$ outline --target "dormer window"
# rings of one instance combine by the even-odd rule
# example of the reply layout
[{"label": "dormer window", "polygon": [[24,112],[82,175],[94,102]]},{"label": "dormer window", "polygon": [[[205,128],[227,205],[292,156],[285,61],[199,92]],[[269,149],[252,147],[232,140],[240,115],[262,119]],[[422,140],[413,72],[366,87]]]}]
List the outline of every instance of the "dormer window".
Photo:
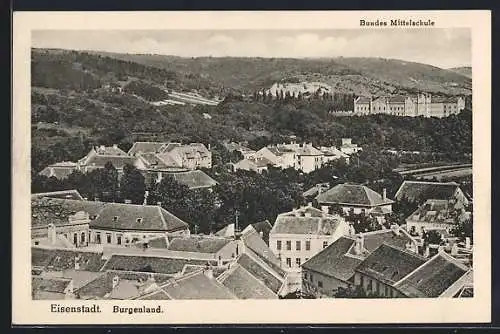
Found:
[{"label": "dormer window", "polygon": [[138,223],[142,223],[143,218],[137,218],[136,221]]},{"label": "dormer window", "polygon": [[118,216],[114,216],[113,219],[113,221],[117,222],[115,221],[117,221],[119,217]]}]

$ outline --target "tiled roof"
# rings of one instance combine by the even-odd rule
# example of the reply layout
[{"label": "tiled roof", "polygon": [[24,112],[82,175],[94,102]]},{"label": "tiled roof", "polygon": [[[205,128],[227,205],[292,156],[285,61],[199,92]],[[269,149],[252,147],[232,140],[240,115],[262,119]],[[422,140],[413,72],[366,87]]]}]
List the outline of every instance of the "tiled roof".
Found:
[{"label": "tiled roof", "polygon": [[91,221],[90,226],[93,228],[98,228],[118,230],[162,231],[175,231],[187,228],[187,224],[164,209],[158,206],[152,205],[142,205],[115,203],[106,203],[95,220]]},{"label": "tiled roof", "polygon": [[396,287],[402,292],[409,297],[424,297],[431,298],[438,297],[449,287],[468,272],[468,268],[450,256],[440,251],[438,254],[416,269],[412,273],[396,284]]},{"label": "tiled roof", "polygon": [[69,190],[57,191],[52,192],[36,193],[31,195],[31,199],[38,199],[43,197],[56,198],[68,199],[79,200],[84,200],[84,199],[79,192],[75,189],[74,189]]},{"label": "tiled roof", "polygon": [[71,282],[71,278],[48,278],[37,276],[32,277],[32,290],[36,292],[41,292],[64,293],[68,286]]},{"label": "tiled roof", "polygon": [[304,197],[309,197],[316,196],[321,192],[325,191],[329,189],[329,183],[325,183],[321,184],[317,184],[311,188],[302,193]]},{"label": "tiled roof", "polygon": [[133,156],[139,153],[157,153],[162,146],[166,145],[166,143],[160,142],[135,142],[128,152],[129,155]]},{"label": "tiled roof", "polygon": [[356,269],[357,271],[374,278],[386,284],[392,285],[397,282],[417,268],[425,262],[424,258],[419,256],[414,253],[390,246],[386,244],[382,244],[367,257]]},{"label": "tiled roof", "polygon": [[259,157],[257,158],[247,159],[252,162],[257,166],[255,167],[267,167],[268,165],[272,165],[272,162],[268,159],[264,157]]},{"label": "tiled roof", "polygon": [[173,299],[162,290],[157,290],[155,292],[141,296],[138,298],[136,299],[141,300],[169,300]]},{"label": "tiled roof", "polygon": [[398,228],[398,232],[396,232],[391,229],[387,229],[374,231],[360,234],[363,238],[364,242],[364,247],[368,252],[372,252],[384,243],[400,249],[405,249],[407,244],[414,243],[414,239],[402,228]]},{"label": "tiled roof", "polygon": [[239,265],[233,269],[230,269],[231,271],[229,275],[222,281],[222,284],[227,287],[230,291],[240,299],[276,299],[279,297],[268,288],[260,281],[246,270],[246,269]]},{"label": "tiled roof", "polygon": [[57,226],[62,225],[70,224],[70,217],[81,211],[85,212],[87,211],[79,210],[73,207],[64,205],[64,201],[77,201],[75,200],[67,200],[44,197],[32,199],[31,204],[31,212],[32,216],[31,221],[32,227],[44,227],[51,223]]},{"label": "tiled roof", "polygon": [[[49,198],[45,197],[34,201],[32,201],[32,211],[33,207],[37,207],[37,210],[43,210],[45,207],[49,210],[58,210],[62,210],[67,213],[76,213],[82,211],[88,213],[91,218],[98,215],[104,207],[110,203],[101,202],[97,201],[75,200],[71,199]],[[32,217],[37,219],[39,217]]]},{"label": "tiled roof", "polygon": [[117,169],[122,169],[126,164],[133,165],[135,164],[137,158],[125,155],[123,156],[99,155],[95,155],[89,159],[86,165],[89,171],[96,168],[102,168],[107,164],[105,163],[111,162],[113,166]]},{"label": "tiled roof", "polygon": [[346,154],[335,147],[320,147],[320,151],[326,156],[334,156],[343,157],[345,158],[350,156]]},{"label": "tiled roof", "polygon": [[131,271],[148,272],[168,274],[174,274],[182,272],[184,266],[188,264],[201,266],[205,265],[208,261],[200,260],[196,260],[180,258],[172,258],[148,256],[112,255],[110,259],[106,263],[103,268],[103,270],[116,270]]},{"label": "tiled roof", "polygon": [[99,271],[104,263],[102,259],[102,253],[62,249],[48,249],[33,247],[31,249],[32,266],[41,266],[53,271],[58,271],[70,269],[74,269],[75,265],[75,260],[78,259],[80,271]]},{"label": "tiled roof", "polygon": [[200,170],[191,170],[191,171],[171,173],[168,173],[168,175],[171,175],[175,180],[181,184],[185,185],[191,189],[204,188],[216,186],[217,182],[204,172]]},{"label": "tiled roof", "polygon": [[119,156],[125,156],[128,154],[122,150],[118,147],[119,146],[114,145],[112,146],[98,146],[94,147],[94,151],[99,155]]},{"label": "tiled roof", "polygon": [[314,256],[302,265],[303,268],[310,270],[345,281],[351,278],[354,274],[356,267],[363,261],[359,259],[349,255],[348,252],[355,242],[353,239],[346,237],[341,237],[326,248]]},{"label": "tiled roof", "polygon": [[251,258],[246,254],[241,254],[237,261],[237,263],[247,270],[251,274],[265,284],[269,289],[275,293],[278,293],[282,285],[282,282],[267,270],[260,265]]},{"label": "tiled roof", "polygon": [[146,169],[160,170],[168,168],[168,165],[162,160],[154,153],[141,153],[136,155],[145,165]]},{"label": "tiled roof", "polygon": [[416,221],[430,223],[444,223],[453,224],[454,222],[453,216],[450,214],[454,211],[452,206],[448,200],[437,200],[429,199],[424,203],[417,208],[408,218],[413,221]]},{"label": "tiled roof", "polygon": [[329,190],[318,195],[315,199],[320,203],[324,203],[347,204],[372,207],[376,206],[393,203],[393,201],[389,199],[383,199],[382,196],[366,186],[353,184],[344,183],[335,186]]},{"label": "tiled roof", "polygon": [[182,278],[176,279],[161,287],[173,299],[190,300],[197,299],[207,300],[218,299],[238,299],[226,287],[214,278],[210,278],[205,275],[203,271],[198,272]]},{"label": "tiled roof", "polygon": [[388,103],[405,103],[406,98],[403,96],[390,96],[388,99]]},{"label": "tiled roof", "polygon": [[169,250],[190,252],[209,253],[216,253],[232,241],[229,239],[218,237],[210,237],[190,236],[188,237],[181,237],[172,239],[168,248]]},{"label": "tiled roof", "polygon": [[270,234],[304,234],[325,235],[329,235],[333,234],[340,224],[343,219],[339,216],[325,214],[319,210],[312,207],[303,207],[305,208],[298,209],[291,212],[278,215]]},{"label": "tiled roof", "polygon": [[262,239],[257,231],[253,228],[249,229],[244,232],[241,237],[246,247],[254,253],[281,276],[285,276],[284,271],[280,267],[280,262],[279,260],[270,249],[263,239]]},{"label": "tiled roof", "polygon": [[64,179],[66,178],[76,170],[76,166],[67,167],[65,166],[49,166],[45,168],[38,174],[48,177],[54,177],[60,180]]},{"label": "tiled roof", "polygon": [[94,271],[90,271],[70,269],[59,271],[46,271],[41,274],[41,277],[46,278],[55,278],[59,277],[71,279],[73,282],[73,287],[75,290],[80,288],[84,286],[92,281],[98,277],[102,275],[102,272]]},{"label": "tiled roof", "polygon": [[[74,292],[82,299],[90,299],[94,298],[101,299],[113,299],[124,300],[133,299],[143,294],[149,289],[154,288],[155,285],[167,281],[167,278],[158,279],[158,276],[142,275],[138,276],[133,273],[114,271],[107,271],[95,279]],[[113,288],[113,281],[116,276],[118,279],[117,285]]]},{"label": "tiled roof", "polygon": [[417,181],[403,181],[403,182],[398,190],[395,195],[395,199],[400,200],[404,198],[410,201],[416,201],[430,199],[449,199],[453,197],[455,192],[458,188],[458,184],[454,182],[446,183],[435,182]]},{"label": "tiled roof", "polygon": [[371,99],[367,97],[359,97],[356,101],[357,104],[366,104],[370,103]]},{"label": "tiled roof", "polygon": [[259,233],[263,232],[262,233],[262,238],[267,245],[269,242],[269,234],[272,228],[272,227],[271,223],[267,220],[256,223],[250,225]]}]

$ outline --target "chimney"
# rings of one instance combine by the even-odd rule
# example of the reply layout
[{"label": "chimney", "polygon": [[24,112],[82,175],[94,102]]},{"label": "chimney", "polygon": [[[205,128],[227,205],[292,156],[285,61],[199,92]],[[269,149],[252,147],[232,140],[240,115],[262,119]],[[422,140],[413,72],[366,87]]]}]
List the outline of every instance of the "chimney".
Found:
[{"label": "chimney", "polygon": [[354,251],[355,255],[361,255],[363,251],[364,247],[364,239],[362,235],[358,235],[356,239],[355,244]]},{"label": "chimney", "polygon": [[76,257],[75,255],[74,262],[75,260],[74,264],[74,268],[75,270],[79,270],[80,268],[80,262],[79,264],[80,257],[77,255]]},{"label": "chimney", "polygon": [[263,237],[263,231],[260,231],[259,234],[262,239]]},{"label": "chimney", "polygon": [[321,206],[321,211],[324,213],[329,213],[329,207],[327,206]]},{"label": "chimney", "polygon": [[307,206],[310,207],[312,207],[312,202],[308,202]]},{"label": "chimney", "polygon": [[400,229],[398,225],[396,224],[392,224],[390,227],[392,232],[396,235],[400,235]]},{"label": "chimney", "polygon": [[428,258],[430,255],[430,249],[428,244],[425,249],[424,256],[426,258]]},{"label": "chimney", "polygon": [[307,217],[311,217],[311,212],[304,212],[304,216]]},{"label": "chimney", "polygon": [[159,201],[156,203],[158,207],[159,205],[161,208],[162,203],[163,202]]},{"label": "chimney", "polygon": [[382,195],[384,201],[385,200],[387,199],[387,193],[386,188],[383,188],[383,197]]},{"label": "chimney", "polygon": [[471,248],[471,241],[470,237],[466,237],[465,240],[465,248],[468,250],[472,249]]},{"label": "chimney", "polygon": [[207,266],[206,267],[203,272],[206,277],[210,279],[211,279],[215,278],[213,276],[213,271],[211,267]]},{"label": "chimney", "polygon": [[112,280],[112,289],[115,289],[118,285],[120,279],[119,276],[114,276]]},{"label": "chimney", "polygon": [[356,232],[353,224],[350,224],[349,227],[349,235],[355,235]]},{"label": "chimney", "polygon": [[57,238],[56,234],[56,230],[55,225],[51,223],[51,224],[48,225],[48,239],[50,244],[53,245],[56,243]]},{"label": "chimney", "polygon": [[453,256],[457,256],[458,254],[458,245],[455,243],[454,243],[451,248],[451,255]]},{"label": "chimney", "polygon": [[208,143],[208,147],[207,147],[210,152],[211,149],[211,145],[212,144]]},{"label": "chimney", "polygon": [[113,144],[113,149],[117,149],[118,147],[118,145],[117,144]]},{"label": "chimney", "polygon": [[219,254],[217,262],[217,266],[220,267],[222,266],[222,258]]}]

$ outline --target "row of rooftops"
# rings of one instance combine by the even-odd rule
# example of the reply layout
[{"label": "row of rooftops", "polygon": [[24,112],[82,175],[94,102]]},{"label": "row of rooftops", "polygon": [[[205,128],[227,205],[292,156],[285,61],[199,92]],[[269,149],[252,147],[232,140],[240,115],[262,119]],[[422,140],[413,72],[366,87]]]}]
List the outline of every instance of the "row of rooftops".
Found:
[{"label": "row of rooftops", "polygon": [[[418,297],[431,298],[443,296],[458,291],[462,286],[472,282],[472,269],[468,267],[444,251],[440,251],[430,258],[426,258],[393,242],[387,235],[393,231],[376,233],[379,234],[386,234],[374,249],[370,251],[364,256],[360,257],[355,252],[358,240],[350,236],[343,236],[331,244],[302,265],[304,269],[334,278],[350,284],[354,284],[354,275],[358,273],[368,276],[378,281],[393,287],[407,297]],[[365,246],[370,236],[364,236]]]},{"label": "row of rooftops", "polygon": [[[180,245],[182,250],[187,250],[186,255],[177,252],[177,257],[153,256],[144,254],[128,255],[113,254],[106,258],[103,253],[85,251],[32,247],[33,280],[38,282],[33,285],[34,289],[52,293],[44,296],[54,298],[54,291],[62,295],[66,292],[63,286],[71,280],[73,287],[73,295],[83,299],[239,299],[278,298],[278,295],[285,286],[286,274],[279,266],[279,261],[270,251],[257,230],[250,225],[243,231],[240,241],[240,254],[231,261],[219,262],[215,259],[211,260],[198,260],[190,258],[191,245]],[[225,238],[193,236],[193,239],[220,240]],[[39,299],[44,299],[43,293],[34,290]],[[60,281],[65,281],[57,288],[49,288]],[[177,239],[173,238],[173,246]],[[258,222],[257,226],[265,225]]]},{"label": "row of rooftops", "polygon": [[434,97],[428,94],[424,94],[426,95],[410,96],[397,95],[385,96],[371,97],[361,96],[354,99],[354,104],[367,104],[379,102],[383,103],[394,104],[403,104],[407,101],[416,102],[418,98],[419,101],[425,99],[429,102],[434,103],[458,103],[459,99],[464,97],[442,97],[438,96]]}]

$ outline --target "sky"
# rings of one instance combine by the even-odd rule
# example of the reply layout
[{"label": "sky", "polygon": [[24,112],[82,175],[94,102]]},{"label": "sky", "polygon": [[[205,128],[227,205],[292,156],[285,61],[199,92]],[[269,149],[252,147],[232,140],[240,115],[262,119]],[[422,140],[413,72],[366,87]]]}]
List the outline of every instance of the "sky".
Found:
[{"label": "sky", "polygon": [[200,57],[204,56],[221,57],[227,56],[240,57],[298,58],[359,57],[376,57],[398,59],[423,63],[443,68],[471,66],[471,37],[470,30],[466,28],[440,29],[431,29],[400,28],[396,29],[309,30],[137,30],[40,30],[32,32],[32,46],[38,48],[52,48],[130,53],[173,55],[184,57]]}]

